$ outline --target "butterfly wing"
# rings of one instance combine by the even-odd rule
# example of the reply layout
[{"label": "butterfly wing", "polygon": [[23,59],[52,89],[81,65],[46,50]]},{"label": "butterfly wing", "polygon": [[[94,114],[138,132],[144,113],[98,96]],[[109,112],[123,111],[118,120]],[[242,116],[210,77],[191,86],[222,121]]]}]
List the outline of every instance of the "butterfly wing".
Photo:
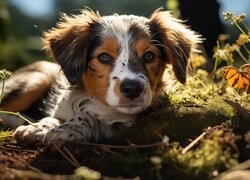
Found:
[{"label": "butterfly wing", "polygon": [[237,69],[233,67],[229,66],[225,68],[224,75],[225,80],[227,80],[229,85],[232,87],[234,87],[238,80],[239,74],[238,69]]},{"label": "butterfly wing", "polygon": [[237,87],[235,88],[239,89],[243,89],[241,88],[246,89],[247,89],[249,85],[249,79],[241,72],[239,72],[239,79],[238,77]]},{"label": "butterfly wing", "polygon": [[250,80],[250,64],[245,64],[238,69],[242,72],[244,72],[245,76]]},{"label": "butterfly wing", "polygon": [[250,64],[244,64],[244,65],[239,68],[239,69],[242,74],[244,81],[245,85],[244,83],[244,88],[248,91],[250,91]]},{"label": "butterfly wing", "polygon": [[234,67],[230,66],[226,67],[225,71],[224,72],[224,77],[228,82],[228,84],[232,87],[239,89],[243,89],[248,90],[250,85],[250,64],[247,64],[239,68],[239,70]]}]

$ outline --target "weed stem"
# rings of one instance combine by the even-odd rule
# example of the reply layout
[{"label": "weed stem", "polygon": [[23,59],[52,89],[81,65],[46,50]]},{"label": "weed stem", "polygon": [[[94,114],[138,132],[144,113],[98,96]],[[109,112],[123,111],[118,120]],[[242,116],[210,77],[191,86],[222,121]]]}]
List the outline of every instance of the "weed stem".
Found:
[{"label": "weed stem", "polygon": [[37,126],[29,120],[23,116],[18,112],[4,111],[0,110],[0,113],[5,114],[13,115],[19,117],[30,124],[31,125],[37,128]]},{"label": "weed stem", "polygon": [[232,21],[243,34],[247,37],[249,36],[244,32],[244,31],[239,25],[232,17],[231,19]]},{"label": "weed stem", "polygon": [[242,51],[238,50],[236,51],[243,60],[247,63],[249,63],[247,59],[245,57],[241,52]]},{"label": "weed stem", "polygon": [[1,104],[3,97],[4,93],[5,79],[3,79],[2,83],[2,87],[0,97],[0,104]]},{"label": "weed stem", "polygon": [[245,50],[248,54],[249,56],[250,54],[250,52],[246,46],[247,45],[243,45],[243,46]]},{"label": "weed stem", "polygon": [[249,27],[248,27],[244,21],[242,19],[242,23],[248,32],[250,31]]}]

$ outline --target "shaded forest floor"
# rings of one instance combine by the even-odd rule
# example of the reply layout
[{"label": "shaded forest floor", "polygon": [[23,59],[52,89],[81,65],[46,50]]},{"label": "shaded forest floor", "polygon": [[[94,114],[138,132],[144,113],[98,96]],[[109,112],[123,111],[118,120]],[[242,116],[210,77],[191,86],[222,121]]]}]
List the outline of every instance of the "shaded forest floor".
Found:
[{"label": "shaded forest floor", "polygon": [[[185,86],[174,81],[169,91],[158,98],[157,102],[151,108],[139,115],[133,126],[114,137],[101,142],[96,143],[77,142],[74,144],[66,144],[59,147],[55,145],[53,149],[24,147],[20,144],[17,144],[11,136],[12,132],[4,131],[0,131],[0,179],[114,179],[207,179],[220,179],[227,180],[229,176],[239,178],[242,176],[245,178],[250,177],[250,95],[243,91],[237,91],[231,87],[222,79],[223,73],[218,71],[217,79],[211,80],[211,76],[205,70],[197,69],[194,73],[195,75],[188,78]],[[172,73],[169,69],[170,78]]]},{"label": "shaded forest floor", "polygon": [[[245,15],[234,16],[233,12],[224,13],[226,21],[230,21],[237,26],[241,24],[247,29],[245,33],[241,28],[241,34],[235,44],[227,44],[222,47],[218,46],[214,55],[215,66],[211,74],[203,70],[203,64],[206,60],[201,55],[194,55],[191,65],[194,70],[184,86],[174,82],[166,95],[159,98],[159,106],[155,105],[148,111],[140,115],[133,126],[113,138],[97,143],[76,142],[75,144],[66,144],[59,147],[55,145],[52,150],[42,147],[38,148],[26,147],[16,143],[9,131],[4,130],[0,131],[0,179],[83,179],[203,179],[218,179],[222,180],[237,179],[249,179],[250,175],[250,103],[249,86],[250,81],[249,56],[249,29],[243,21]],[[238,69],[232,66],[235,59],[235,52],[237,59],[243,59],[246,64]],[[232,67],[225,69],[216,67],[223,61]],[[229,68],[233,71],[228,73]],[[229,84],[224,79],[229,80]]]},{"label": "shaded forest floor", "polygon": [[230,101],[227,103],[221,98],[217,96],[209,99],[204,104],[192,103],[184,103],[170,104],[167,95],[161,99],[166,103],[157,110],[151,110],[139,116],[135,124],[114,138],[106,140],[97,144],[91,143],[78,142],[74,144],[66,144],[60,147],[55,146],[52,151],[45,148],[27,148],[17,144],[9,135],[1,135],[0,152],[0,173],[2,179],[94,179],[201,179],[226,178],[219,176],[224,172],[236,167],[243,162],[248,164],[239,170],[242,173],[246,173],[245,177],[249,176],[249,171],[244,171],[250,168],[250,163],[246,160],[250,159],[250,124],[249,111],[237,103]]}]

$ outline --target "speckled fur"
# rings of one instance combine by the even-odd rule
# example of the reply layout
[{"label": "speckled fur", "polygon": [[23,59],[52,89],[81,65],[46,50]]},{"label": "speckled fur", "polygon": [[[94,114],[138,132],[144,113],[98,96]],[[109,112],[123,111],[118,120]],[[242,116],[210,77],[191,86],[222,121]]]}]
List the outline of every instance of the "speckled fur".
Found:
[{"label": "speckled fur", "polygon": [[[48,53],[60,66],[64,75],[60,73],[53,74],[55,81],[51,83],[52,88],[55,82],[59,82],[61,88],[54,86],[58,93],[52,93],[47,101],[48,102],[47,111],[49,116],[42,119],[34,125],[20,126],[15,130],[14,136],[18,141],[24,145],[49,145],[56,143],[68,141],[72,142],[81,140],[86,141],[96,141],[113,136],[122,129],[132,125],[138,113],[149,107],[164,87],[164,83],[168,80],[163,78],[163,74],[167,64],[172,64],[176,79],[185,84],[186,76],[186,71],[191,52],[196,49],[196,44],[200,38],[179,21],[171,16],[169,12],[163,12],[158,10],[149,18],[131,15],[121,15],[101,16],[97,13],[84,9],[80,15],[72,16],[68,16],[64,15],[56,27],[44,34],[45,49]],[[137,88],[133,94],[122,87],[124,82],[133,84]],[[38,89],[43,86],[37,86]]]}]

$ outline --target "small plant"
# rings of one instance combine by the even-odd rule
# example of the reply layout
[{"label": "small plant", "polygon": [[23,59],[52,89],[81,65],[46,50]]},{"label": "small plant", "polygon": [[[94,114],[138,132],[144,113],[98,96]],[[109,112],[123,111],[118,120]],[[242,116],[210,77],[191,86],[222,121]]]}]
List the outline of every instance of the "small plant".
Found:
[{"label": "small plant", "polygon": [[[249,50],[247,45],[249,45],[250,41],[250,30],[249,28],[244,21],[244,19],[246,15],[244,14],[236,15],[235,16],[233,12],[227,12],[223,14],[226,21],[230,21],[232,25],[234,25],[239,29],[240,33],[239,37],[238,38],[234,44],[227,44],[223,47],[221,48],[218,42],[217,49],[214,55],[215,61],[214,69],[213,70],[212,77],[214,80],[214,76],[218,66],[222,61],[226,61],[226,62],[228,66],[224,68],[224,77],[228,82],[230,86],[239,90],[243,89],[248,93],[250,93],[250,50]],[[240,59],[241,59],[246,63],[238,69],[233,65],[234,61],[234,55],[235,51],[239,55]]]},{"label": "small plant", "polygon": [[0,98],[0,105],[1,103],[1,102],[4,96],[4,92],[5,82],[11,75],[11,72],[10,72],[5,69],[1,70],[0,71],[0,79],[2,79],[2,84]]},{"label": "small plant", "polygon": [[6,130],[0,129],[0,142],[3,142],[12,138],[13,131]]},{"label": "small plant", "polygon": [[224,171],[233,167],[238,164],[238,159],[239,153],[235,142],[239,137],[233,133],[231,129],[225,125],[222,125],[211,129],[206,132],[207,135],[201,139],[199,143],[187,152],[183,153],[183,148],[180,144],[176,142],[170,143],[162,157],[164,160],[163,165],[165,161],[175,165],[179,168],[182,169],[185,173],[194,175],[196,177],[203,179],[210,179],[215,176]]},{"label": "small plant", "polygon": [[[2,100],[4,96],[4,92],[5,84],[6,80],[10,77],[12,73],[9,71],[5,69],[1,70],[0,71],[0,80],[1,80],[0,82],[2,83],[0,96],[0,106],[2,101]],[[1,110],[0,109],[0,113],[5,114],[14,115],[18,117],[19,117],[27,122],[32,125],[36,127],[32,122],[23,116],[18,112],[5,111]]]}]

